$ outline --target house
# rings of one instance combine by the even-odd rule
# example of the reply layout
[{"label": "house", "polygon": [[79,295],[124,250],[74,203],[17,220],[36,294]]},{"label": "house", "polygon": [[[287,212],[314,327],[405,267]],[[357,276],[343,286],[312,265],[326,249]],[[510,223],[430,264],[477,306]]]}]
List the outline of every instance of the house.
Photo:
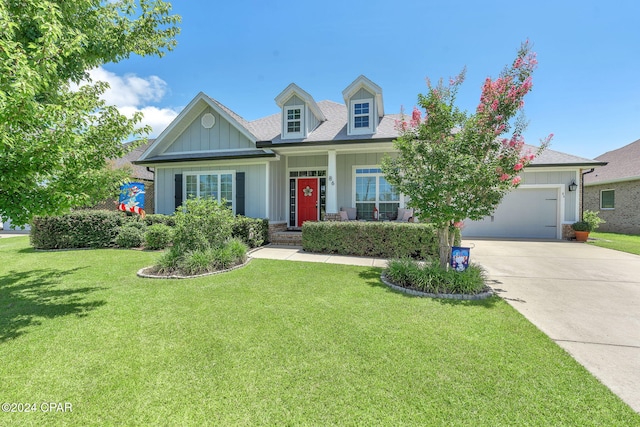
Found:
[{"label": "house", "polygon": [[[274,98],[279,113],[249,122],[216,100],[202,93],[197,95],[134,163],[155,170],[155,213],[171,214],[186,198],[208,196],[225,200],[236,214],[269,219],[272,231],[300,228],[304,222],[340,218],[339,210],[354,208],[358,219],[371,220],[376,210],[381,219],[394,219],[407,202],[386,180],[380,169],[381,160],[387,153],[394,154],[393,141],[398,135],[394,125],[401,115],[385,113],[382,88],[364,76],[359,76],[342,91],[343,102],[316,101],[309,93],[292,83]],[[524,185],[508,198],[492,218],[468,226],[469,236],[490,235],[516,237],[562,237],[564,226],[575,221],[578,216],[578,193],[567,191],[570,182],[579,181],[582,168],[590,167],[597,162],[549,150],[523,173]],[[523,230],[512,226],[514,211],[518,215],[530,215],[531,226]],[[549,198],[554,201],[542,208]]]},{"label": "house", "polygon": [[609,163],[584,176],[585,187],[584,208],[592,211],[599,212],[599,216],[607,222],[599,226],[599,231],[613,232],[631,234],[640,234],[640,139],[623,147],[600,155],[595,160]]},{"label": "house", "polygon": [[[153,143],[155,139],[149,139],[122,157],[110,160],[110,166],[114,168],[119,168],[126,167],[131,169],[131,180],[144,183],[145,193],[145,202],[144,209],[147,214],[154,214],[154,171],[149,167],[142,165],[134,164],[134,161],[138,159]],[[92,209],[118,210],[118,199],[109,199],[101,202],[94,206],[91,206]]]}]

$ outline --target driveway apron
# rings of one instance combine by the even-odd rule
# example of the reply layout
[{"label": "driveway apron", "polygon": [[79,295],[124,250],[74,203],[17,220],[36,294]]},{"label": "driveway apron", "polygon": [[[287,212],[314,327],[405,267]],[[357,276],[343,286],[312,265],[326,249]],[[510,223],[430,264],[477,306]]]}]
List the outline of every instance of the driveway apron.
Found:
[{"label": "driveway apron", "polygon": [[597,247],[582,243],[562,241],[507,241],[468,239],[463,244],[471,247],[471,260],[484,266],[497,293],[566,351],[636,411],[640,413],[640,256]]}]

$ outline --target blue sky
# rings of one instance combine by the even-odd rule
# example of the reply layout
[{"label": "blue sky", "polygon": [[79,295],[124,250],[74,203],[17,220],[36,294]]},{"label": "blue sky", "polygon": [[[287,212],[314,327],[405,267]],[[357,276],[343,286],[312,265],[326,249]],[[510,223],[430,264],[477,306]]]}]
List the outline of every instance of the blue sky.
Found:
[{"label": "blue sky", "polygon": [[609,2],[583,1],[529,1],[442,2],[411,0],[400,2],[374,0],[306,2],[237,0],[232,2],[202,1],[173,1],[174,12],[182,16],[181,31],[176,49],[162,58],[134,57],[116,64],[106,64],[94,74],[111,83],[112,89],[106,98],[126,112],[142,110],[157,135],[199,91],[203,91],[247,119],[252,120],[279,112],[274,99],[289,83],[294,82],[312,95],[316,101],[327,99],[343,103],[341,91],[362,73],[382,87],[386,113],[398,112],[402,105],[408,112],[416,104],[417,94],[426,91],[425,78],[448,79],[467,66],[467,78],[458,96],[458,106],[469,111],[475,111],[483,81],[488,76],[496,77],[506,64],[511,63],[521,42],[530,39],[538,56],[539,65],[534,75],[534,89],[526,98],[525,113],[530,123],[525,134],[527,143],[536,144],[549,133],[556,134],[550,148],[590,158],[640,139],[640,31],[637,20],[640,15],[640,2],[627,0]]}]

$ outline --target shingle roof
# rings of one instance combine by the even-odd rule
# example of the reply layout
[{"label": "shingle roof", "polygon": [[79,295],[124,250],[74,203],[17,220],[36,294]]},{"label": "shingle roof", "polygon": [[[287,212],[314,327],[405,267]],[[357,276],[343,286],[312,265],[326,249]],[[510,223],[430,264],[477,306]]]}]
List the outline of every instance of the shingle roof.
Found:
[{"label": "shingle roof", "polygon": [[[547,148],[537,156],[528,167],[536,167],[556,165],[561,166],[561,165],[570,166],[586,166],[586,167],[603,165],[602,161],[594,160],[589,159],[553,150]],[[534,153],[538,147],[527,145],[525,145],[524,152],[530,151]]]},{"label": "shingle roof", "polygon": [[395,129],[395,120],[400,118],[400,115],[385,115],[379,122],[376,133],[372,135],[347,135],[347,124],[348,112],[345,105],[332,101],[325,100],[317,103],[327,120],[321,123],[304,138],[283,140],[281,137],[281,114],[277,113],[267,117],[250,122],[250,129],[260,140],[267,141],[272,141],[273,145],[280,144],[307,142],[360,140],[364,138],[377,139],[393,139],[397,137],[398,133]]},{"label": "shingle roof", "polygon": [[[146,143],[143,143],[122,157],[112,160],[114,167],[119,168],[125,166],[130,166],[132,169],[132,179],[154,180],[154,176],[153,172],[148,171],[146,167],[141,165],[133,164],[142,154],[156,139],[148,139]],[[125,144],[128,145],[133,144],[133,142],[129,142]]]},{"label": "shingle roof", "polygon": [[621,148],[607,152],[597,157],[596,160],[607,162],[609,163],[605,166],[597,168],[594,173],[585,175],[585,185],[594,185],[600,183],[629,180],[636,180],[640,179],[640,139]]}]

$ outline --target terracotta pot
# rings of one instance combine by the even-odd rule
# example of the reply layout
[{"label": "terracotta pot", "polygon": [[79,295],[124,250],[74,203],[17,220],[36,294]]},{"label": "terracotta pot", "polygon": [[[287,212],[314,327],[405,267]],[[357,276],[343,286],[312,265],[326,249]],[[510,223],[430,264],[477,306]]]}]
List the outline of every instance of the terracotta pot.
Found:
[{"label": "terracotta pot", "polygon": [[588,240],[589,232],[587,231],[575,231],[576,241],[581,242],[585,242]]}]

